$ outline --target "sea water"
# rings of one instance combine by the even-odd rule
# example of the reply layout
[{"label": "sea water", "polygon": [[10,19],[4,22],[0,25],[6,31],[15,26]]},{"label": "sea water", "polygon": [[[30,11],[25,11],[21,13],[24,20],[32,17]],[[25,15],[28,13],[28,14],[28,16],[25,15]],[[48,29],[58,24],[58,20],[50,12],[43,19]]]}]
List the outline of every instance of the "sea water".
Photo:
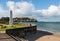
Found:
[{"label": "sea water", "polygon": [[36,24],[37,24],[37,28],[39,29],[43,29],[44,30],[53,32],[58,33],[60,33],[60,22],[22,22],[25,23]]}]

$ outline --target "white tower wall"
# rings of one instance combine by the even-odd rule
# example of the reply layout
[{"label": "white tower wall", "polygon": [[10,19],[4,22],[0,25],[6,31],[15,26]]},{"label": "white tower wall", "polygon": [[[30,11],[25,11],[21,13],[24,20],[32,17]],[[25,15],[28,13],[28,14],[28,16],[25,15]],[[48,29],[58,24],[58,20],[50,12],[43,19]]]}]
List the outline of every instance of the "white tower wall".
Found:
[{"label": "white tower wall", "polygon": [[13,26],[13,19],[12,14],[12,10],[10,10],[10,14],[9,23],[10,26]]}]

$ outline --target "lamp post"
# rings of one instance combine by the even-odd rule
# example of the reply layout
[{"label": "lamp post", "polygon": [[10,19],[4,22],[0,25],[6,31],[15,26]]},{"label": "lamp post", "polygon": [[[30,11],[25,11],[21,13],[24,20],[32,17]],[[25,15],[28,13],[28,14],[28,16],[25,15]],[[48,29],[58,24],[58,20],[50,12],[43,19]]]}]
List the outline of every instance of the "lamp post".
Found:
[{"label": "lamp post", "polygon": [[12,12],[13,14],[12,10],[10,10],[10,14],[9,23],[10,26],[13,26],[13,21]]}]

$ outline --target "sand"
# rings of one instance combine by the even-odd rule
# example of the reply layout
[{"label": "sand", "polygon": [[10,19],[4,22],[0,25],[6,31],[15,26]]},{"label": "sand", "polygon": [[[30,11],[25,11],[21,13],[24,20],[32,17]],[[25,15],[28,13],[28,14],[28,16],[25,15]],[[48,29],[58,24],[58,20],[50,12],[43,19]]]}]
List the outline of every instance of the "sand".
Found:
[{"label": "sand", "polygon": [[60,34],[53,33],[46,31],[38,30],[36,34],[31,35],[27,36],[26,40],[27,39],[29,41],[60,41]]},{"label": "sand", "polygon": [[[60,34],[57,33],[52,33],[52,32],[44,31],[39,29],[37,32],[38,32],[38,35],[42,35],[34,41],[60,41]],[[39,31],[39,32],[38,31]]]},{"label": "sand", "polygon": [[39,38],[36,40],[34,41],[60,41],[60,36],[56,35],[47,35],[45,36],[44,36],[40,38]]}]

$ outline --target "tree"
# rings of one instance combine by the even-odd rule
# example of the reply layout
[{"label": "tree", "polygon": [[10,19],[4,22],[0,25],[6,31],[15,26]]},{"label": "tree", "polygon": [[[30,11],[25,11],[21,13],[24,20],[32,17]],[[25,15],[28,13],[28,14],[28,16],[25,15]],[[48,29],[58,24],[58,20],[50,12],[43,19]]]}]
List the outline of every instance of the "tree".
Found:
[{"label": "tree", "polygon": [[0,20],[0,21],[5,22],[3,23],[9,22],[9,17],[2,17]]}]

